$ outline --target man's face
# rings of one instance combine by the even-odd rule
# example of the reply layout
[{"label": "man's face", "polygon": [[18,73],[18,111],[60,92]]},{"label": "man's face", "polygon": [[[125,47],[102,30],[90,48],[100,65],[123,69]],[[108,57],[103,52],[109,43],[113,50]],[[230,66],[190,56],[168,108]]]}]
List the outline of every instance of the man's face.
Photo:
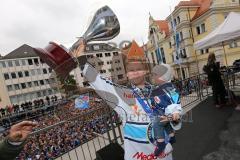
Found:
[{"label": "man's face", "polygon": [[147,73],[146,64],[144,64],[140,62],[132,62],[128,63],[126,67],[128,80],[135,85],[138,85],[145,81],[145,77]]}]

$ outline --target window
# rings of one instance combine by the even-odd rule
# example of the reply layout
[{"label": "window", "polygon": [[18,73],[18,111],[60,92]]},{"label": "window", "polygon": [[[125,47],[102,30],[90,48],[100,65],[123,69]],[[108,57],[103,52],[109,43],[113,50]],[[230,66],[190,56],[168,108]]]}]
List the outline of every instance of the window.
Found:
[{"label": "window", "polygon": [[98,62],[98,64],[99,66],[104,65],[104,62]]},{"label": "window", "polygon": [[8,61],[8,67],[13,67],[13,65],[12,61]]},{"label": "window", "polygon": [[200,27],[198,26],[197,25],[196,30],[198,35],[201,34]]},{"label": "window", "polygon": [[44,85],[44,81],[42,80],[40,80],[40,84],[43,85]]},{"label": "window", "polygon": [[20,70],[18,73],[18,77],[21,78],[23,77],[23,74]]},{"label": "window", "polygon": [[106,70],[100,70],[100,73],[106,73]]},{"label": "window", "polygon": [[114,72],[114,69],[110,69],[112,68],[108,69],[109,72]]},{"label": "window", "polygon": [[49,79],[45,79],[46,83],[46,84],[50,84],[50,83]]},{"label": "window", "polygon": [[32,82],[27,82],[28,87],[31,88],[32,86]]},{"label": "window", "polygon": [[34,81],[34,85],[36,86],[40,86],[39,85],[38,81]]},{"label": "window", "polygon": [[172,48],[172,45],[170,41],[169,44],[169,48]]},{"label": "window", "polygon": [[105,57],[110,57],[111,55],[111,53],[105,53]]},{"label": "window", "polygon": [[44,68],[43,70],[43,74],[47,74],[47,70]]},{"label": "window", "polygon": [[118,74],[118,79],[123,79],[123,74],[119,75]]},{"label": "window", "polygon": [[171,20],[171,27],[174,28],[173,23]]},{"label": "window", "polygon": [[102,53],[98,53],[100,54],[96,54],[97,57],[102,57]]},{"label": "window", "polygon": [[29,65],[33,65],[33,63],[32,59],[28,59],[28,63]]},{"label": "window", "polygon": [[160,51],[161,57],[158,58],[162,58],[162,62],[165,63],[166,63],[165,54],[164,50],[161,46]]},{"label": "window", "polygon": [[18,103],[17,96],[10,96],[10,100],[12,104]]},{"label": "window", "polygon": [[34,64],[38,66],[39,65],[39,61],[38,58],[34,58]]},{"label": "window", "polygon": [[186,52],[185,48],[180,51],[181,54],[181,58],[187,58]]},{"label": "window", "polygon": [[42,94],[43,92],[43,96],[46,96],[47,94],[46,90],[43,90]]},{"label": "window", "polygon": [[12,79],[13,79],[17,78],[16,73],[12,72],[11,75]]},{"label": "window", "polygon": [[26,65],[25,59],[23,59],[21,60],[22,66],[24,66]]},{"label": "window", "polygon": [[93,48],[95,50],[99,50],[100,49],[99,45],[94,45]]},{"label": "window", "polygon": [[87,58],[93,58],[95,56],[91,55],[87,55]]},{"label": "window", "polygon": [[201,51],[200,49],[200,54],[209,53],[209,49],[202,49]]},{"label": "window", "polygon": [[39,69],[37,69],[37,74],[40,75],[41,74],[41,70]]},{"label": "window", "polygon": [[29,77],[29,73],[30,72],[26,71],[24,72],[26,77]]},{"label": "window", "polygon": [[183,39],[183,34],[184,33],[180,32],[180,41],[184,40]]},{"label": "window", "polygon": [[48,91],[49,96],[50,95],[52,94],[52,90],[50,88]]},{"label": "window", "polygon": [[20,88],[19,84],[14,84],[14,86],[15,90],[19,90]]},{"label": "window", "polygon": [[26,84],[25,83],[21,83],[22,90],[23,89],[27,88],[26,87]]},{"label": "window", "polygon": [[206,32],[205,27],[205,23],[202,24],[196,27],[196,30],[198,35],[202,33]]},{"label": "window", "polygon": [[0,66],[4,68],[6,68],[6,65],[4,61],[2,61],[1,63],[0,61]]},{"label": "window", "polygon": [[4,73],[4,76],[5,80],[11,79],[10,78],[8,73]]},{"label": "window", "polygon": [[178,25],[180,22],[180,17],[178,15],[177,20]]},{"label": "window", "polygon": [[12,85],[8,85],[7,88],[8,91],[12,91],[13,90],[13,86]]},{"label": "window", "polygon": [[177,22],[175,18],[174,20],[174,26],[178,25],[177,24]]},{"label": "window", "polygon": [[16,66],[20,66],[20,64],[18,60],[15,60],[15,64]]},{"label": "window", "polygon": [[117,71],[120,71],[121,69],[121,67],[116,68]]},{"label": "window", "polygon": [[31,70],[31,76],[35,76],[35,70],[33,70],[35,69]]},{"label": "window", "polygon": [[118,52],[113,52],[114,57],[115,56],[118,56]]},{"label": "window", "polygon": [[51,68],[48,69],[50,74],[51,72],[52,74],[52,69]]},{"label": "window", "polygon": [[42,64],[46,63],[41,59],[40,58],[40,63]]},{"label": "window", "polygon": [[205,31],[205,23],[201,24],[201,33],[204,33]]},{"label": "window", "polygon": [[207,52],[205,53],[209,53],[209,49],[204,50]]}]

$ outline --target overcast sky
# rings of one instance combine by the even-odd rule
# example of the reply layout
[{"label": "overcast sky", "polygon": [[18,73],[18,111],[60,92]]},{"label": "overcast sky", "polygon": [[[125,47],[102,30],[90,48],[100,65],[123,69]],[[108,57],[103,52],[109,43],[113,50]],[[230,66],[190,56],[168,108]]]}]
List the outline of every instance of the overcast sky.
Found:
[{"label": "overcast sky", "polygon": [[114,42],[119,42],[122,40],[130,40],[135,39],[140,44],[147,41],[149,11],[155,19],[165,19],[170,13],[170,5],[173,10],[175,5],[179,3],[180,0],[1,0],[0,11],[0,54],[5,55],[23,44],[27,44],[34,47],[45,47],[49,41],[54,41],[66,45],[68,48],[77,39],[75,38],[82,35],[86,29],[91,17],[96,10],[106,4],[114,11],[120,21],[121,31],[117,38],[111,40]]}]

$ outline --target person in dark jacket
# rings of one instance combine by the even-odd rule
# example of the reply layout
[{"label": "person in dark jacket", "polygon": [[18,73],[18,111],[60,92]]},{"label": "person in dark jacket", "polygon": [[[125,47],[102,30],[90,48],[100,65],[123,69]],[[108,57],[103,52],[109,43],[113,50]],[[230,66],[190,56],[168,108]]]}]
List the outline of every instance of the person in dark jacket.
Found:
[{"label": "person in dark jacket", "polygon": [[35,122],[27,121],[23,121],[19,123],[12,126],[9,132],[9,135],[2,141],[0,141],[0,160],[13,160],[16,158],[23,148],[24,145],[27,138],[32,131],[33,127],[35,127],[37,124]]},{"label": "person in dark jacket", "polygon": [[221,77],[220,68],[220,63],[218,62],[216,62],[215,54],[214,53],[210,53],[208,57],[208,61],[207,65],[204,66],[203,71],[207,73],[208,77],[208,81],[209,83],[212,87],[214,102],[216,106],[216,107],[220,107],[222,105],[226,104],[226,100],[225,98],[226,92],[225,87],[223,81]]}]

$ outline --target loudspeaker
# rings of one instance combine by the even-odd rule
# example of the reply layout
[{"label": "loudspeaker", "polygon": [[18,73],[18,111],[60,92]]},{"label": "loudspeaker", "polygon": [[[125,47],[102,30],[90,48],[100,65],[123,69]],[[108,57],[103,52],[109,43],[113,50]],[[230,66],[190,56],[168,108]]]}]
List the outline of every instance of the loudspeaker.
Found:
[{"label": "loudspeaker", "polygon": [[117,160],[124,160],[124,151],[122,147],[117,143],[111,143],[105,147],[101,149],[96,152],[96,160],[114,160],[112,159]]}]

